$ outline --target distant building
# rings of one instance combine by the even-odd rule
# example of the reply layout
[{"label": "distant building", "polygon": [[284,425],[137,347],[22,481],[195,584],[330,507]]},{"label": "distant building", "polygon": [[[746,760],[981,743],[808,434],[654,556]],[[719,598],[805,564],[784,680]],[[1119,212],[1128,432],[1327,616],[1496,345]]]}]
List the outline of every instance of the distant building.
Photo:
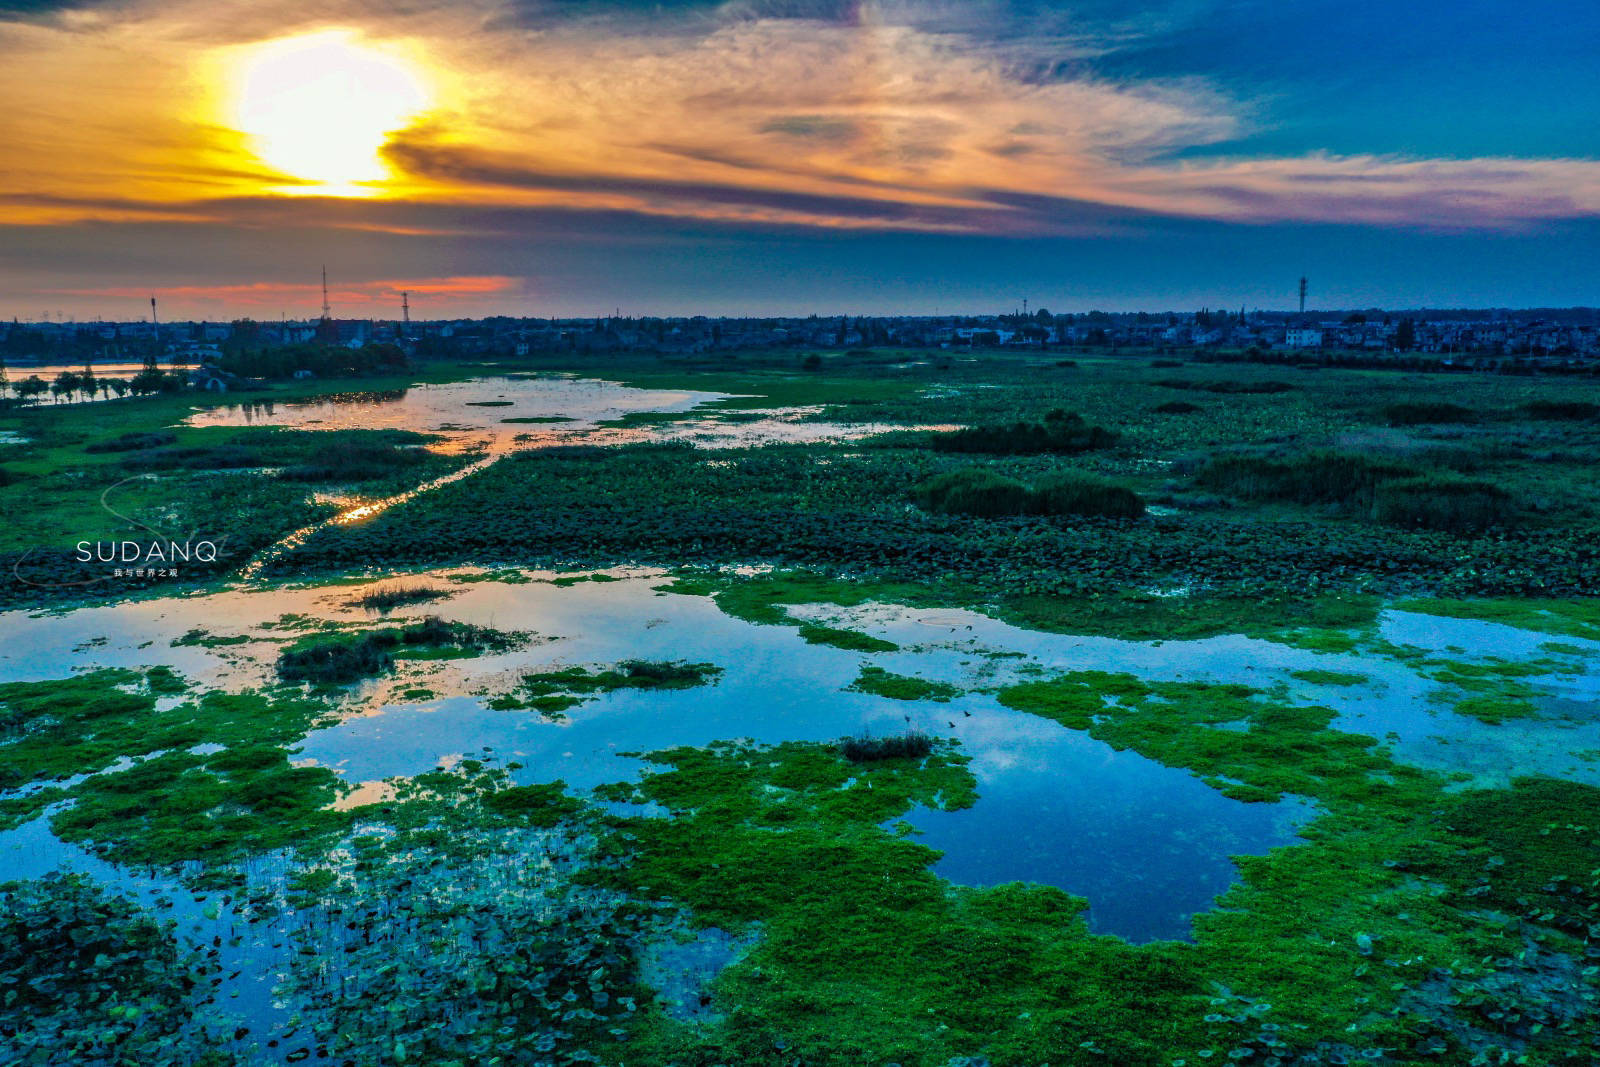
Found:
[{"label": "distant building", "polygon": [[1287,329],[1285,339],[1285,346],[1294,349],[1319,348],[1323,346],[1324,334],[1322,329],[1316,327],[1300,326],[1292,326]]}]

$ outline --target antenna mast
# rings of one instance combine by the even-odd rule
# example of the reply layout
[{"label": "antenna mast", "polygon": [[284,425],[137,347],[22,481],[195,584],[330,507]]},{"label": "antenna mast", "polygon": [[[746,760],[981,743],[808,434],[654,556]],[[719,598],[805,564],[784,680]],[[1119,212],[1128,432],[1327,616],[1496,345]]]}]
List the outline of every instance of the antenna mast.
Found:
[{"label": "antenna mast", "polygon": [[409,335],[409,326],[410,322],[409,315],[408,291],[402,291],[402,301],[403,323],[404,328],[403,333]]},{"label": "antenna mast", "polygon": [[1302,276],[1299,282],[1299,310],[1302,316],[1305,312],[1307,289],[1308,282],[1306,277]]},{"label": "antenna mast", "polygon": [[325,321],[331,317],[331,308],[329,303],[326,268],[323,264],[322,271],[322,319]]},{"label": "antenna mast", "polygon": [[151,311],[151,319],[153,327],[158,327],[157,308],[157,300],[153,295],[150,299]]}]

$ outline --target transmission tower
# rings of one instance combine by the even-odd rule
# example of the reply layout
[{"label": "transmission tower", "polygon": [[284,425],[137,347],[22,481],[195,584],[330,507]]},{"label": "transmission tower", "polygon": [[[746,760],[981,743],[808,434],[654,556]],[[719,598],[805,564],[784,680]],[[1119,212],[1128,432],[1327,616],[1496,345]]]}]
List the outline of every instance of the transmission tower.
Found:
[{"label": "transmission tower", "polygon": [[1307,279],[1303,275],[1299,282],[1299,311],[1302,316],[1305,312],[1307,289],[1308,283]]},{"label": "transmission tower", "polygon": [[321,317],[325,321],[329,320],[331,316],[331,307],[329,302],[326,269],[325,265],[322,266],[322,313]]}]

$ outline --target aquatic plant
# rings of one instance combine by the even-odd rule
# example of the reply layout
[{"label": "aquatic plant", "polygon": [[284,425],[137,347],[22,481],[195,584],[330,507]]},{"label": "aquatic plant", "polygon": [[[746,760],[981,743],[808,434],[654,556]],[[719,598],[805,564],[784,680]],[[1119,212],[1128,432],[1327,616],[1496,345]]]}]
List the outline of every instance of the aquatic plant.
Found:
[{"label": "aquatic plant", "polygon": [[895,674],[877,666],[865,665],[849,689],[891,699],[908,700],[927,700],[945,702],[960,694],[961,690],[953,684],[914,677]]},{"label": "aquatic plant", "polygon": [[1118,519],[1137,519],[1145,513],[1144,501],[1131,489],[1077,471],[1058,471],[1047,475],[1035,482],[1031,497],[1031,509],[1033,513],[1052,516],[1082,516]]},{"label": "aquatic plant", "polygon": [[1368,676],[1360,673],[1315,669],[1292,670],[1290,676],[1302,681],[1315,685],[1347,687],[1365,684],[1370,681]]},{"label": "aquatic plant", "polygon": [[53,873],[33,881],[0,883],[0,1049],[12,1064],[69,1064],[96,1067],[133,1063],[170,1064],[180,1067],[220,1067],[235,1063],[244,1046],[218,1013],[204,1009],[201,1002],[218,967],[199,952],[180,947],[171,928],[130,900],[108,893],[83,876]]},{"label": "aquatic plant", "polygon": [[869,652],[896,652],[901,647],[892,642],[856,631],[827,626],[815,623],[802,623],[797,631],[804,642],[812,644],[821,644],[850,651]]},{"label": "aquatic plant", "polygon": [[296,908],[288,936],[296,947],[276,993],[296,1009],[307,1054],[374,1065],[487,1063],[565,1065],[600,1062],[596,1050],[613,1046],[638,1008],[634,956],[640,921],[619,895],[575,881],[580,862],[604,871],[606,862],[585,856],[584,839],[565,823],[582,805],[563,794],[561,785],[508,787],[504,772],[470,759],[455,772],[424,775],[408,784],[385,818],[393,827],[386,833],[361,833],[298,878],[290,893]]}]

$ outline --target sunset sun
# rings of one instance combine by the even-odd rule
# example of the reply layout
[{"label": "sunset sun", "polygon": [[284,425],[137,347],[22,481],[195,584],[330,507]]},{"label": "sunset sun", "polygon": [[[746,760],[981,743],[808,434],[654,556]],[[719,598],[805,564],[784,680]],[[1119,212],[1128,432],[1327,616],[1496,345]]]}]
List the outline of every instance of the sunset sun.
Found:
[{"label": "sunset sun", "polygon": [[299,182],[287,191],[344,196],[372,196],[372,185],[390,176],[379,152],[389,135],[415,119],[431,102],[425,78],[408,59],[364,42],[354,31],[333,30],[250,46],[235,69],[230,122],[250,139],[253,150],[262,161]]}]

